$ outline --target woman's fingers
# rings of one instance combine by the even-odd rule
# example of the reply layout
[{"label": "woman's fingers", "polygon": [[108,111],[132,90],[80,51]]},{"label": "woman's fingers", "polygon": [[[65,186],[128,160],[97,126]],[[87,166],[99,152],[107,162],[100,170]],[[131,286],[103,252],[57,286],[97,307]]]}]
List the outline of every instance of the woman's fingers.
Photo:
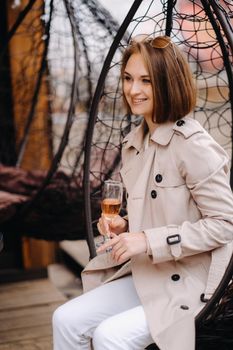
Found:
[{"label": "woman's fingers", "polygon": [[145,234],[141,232],[142,233],[125,233],[127,232],[117,235],[113,233],[110,233],[110,235],[111,239],[100,247],[97,251],[99,254],[99,252],[103,252],[110,248],[111,246],[111,251],[112,257],[116,262],[120,263],[125,261],[137,254],[143,253],[146,252],[147,247],[146,242]]},{"label": "woman's fingers", "polygon": [[117,215],[111,221],[109,225],[110,226],[110,230],[116,233],[117,234],[123,233],[123,232],[127,231],[128,225],[127,223],[121,216]]},{"label": "woman's fingers", "polygon": [[128,251],[127,246],[125,243],[125,239],[120,236],[122,235],[117,235],[113,233],[111,233],[110,237],[112,238],[107,242],[102,245],[97,249],[97,253],[99,253],[104,252],[110,248],[111,248],[111,253],[112,257],[116,262],[120,262],[124,260],[128,260],[129,256],[129,252]]},{"label": "woman's fingers", "polygon": [[119,246],[119,244],[116,244],[112,250],[112,257],[116,262],[120,262],[122,260],[122,256],[125,254],[127,254],[127,251],[125,247],[123,246]]},{"label": "woman's fingers", "polygon": [[109,228],[110,221],[108,220],[102,215],[97,224],[97,227],[100,234],[110,236],[110,226]]},{"label": "woman's fingers", "polygon": [[128,227],[128,225],[126,221],[120,216],[118,215],[110,219],[108,218],[103,214],[102,214],[97,225],[98,231],[99,229],[100,234],[110,236],[111,233],[120,234],[127,231]]},{"label": "woman's fingers", "polygon": [[108,249],[114,246],[119,239],[117,235],[113,234],[110,235],[114,238],[112,238],[105,243],[100,246],[97,250],[97,253],[105,252]]},{"label": "woman's fingers", "polygon": [[122,263],[130,258],[130,256],[125,247],[120,245],[118,239],[119,239],[118,237],[115,239],[111,239],[106,243],[105,243],[102,245],[97,249],[97,253],[100,253],[108,251],[111,249],[111,254],[110,252],[108,253],[112,255],[113,260],[117,262],[118,263]]}]

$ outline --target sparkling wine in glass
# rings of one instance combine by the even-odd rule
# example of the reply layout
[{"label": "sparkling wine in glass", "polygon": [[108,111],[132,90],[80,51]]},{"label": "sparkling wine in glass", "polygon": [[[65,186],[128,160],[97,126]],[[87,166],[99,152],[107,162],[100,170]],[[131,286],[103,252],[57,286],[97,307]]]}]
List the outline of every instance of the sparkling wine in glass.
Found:
[{"label": "sparkling wine in glass", "polygon": [[104,215],[107,219],[111,219],[115,216],[119,214],[121,206],[121,203],[119,199],[115,198],[104,198],[102,201],[101,205],[102,211]]},{"label": "sparkling wine in glass", "polygon": [[[101,205],[102,212],[107,220],[111,221],[115,216],[119,214],[121,207],[122,203],[123,191],[123,186],[122,182],[118,181],[110,180],[106,180],[104,183],[102,194],[102,198]],[[106,241],[107,237],[106,235],[105,239]]]}]

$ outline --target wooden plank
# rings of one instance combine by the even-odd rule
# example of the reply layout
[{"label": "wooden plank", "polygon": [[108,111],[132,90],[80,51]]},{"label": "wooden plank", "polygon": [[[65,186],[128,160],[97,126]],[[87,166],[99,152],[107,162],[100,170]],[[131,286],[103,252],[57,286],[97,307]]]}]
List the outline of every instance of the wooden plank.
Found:
[{"label": "wooden plank", "polygon": [[44,314],[44,313],[48,312],[52,313],[57,307],[63,303],[64,302],[58,302],[56,303],[52,303],[44,305],[38,305],[16,309],[8,310],[10,309],[2,310],[0,312],[0,330],[2,330],[6,322],[13,320],[17,320],[21,318],[22,317],[33,317],[36,315]]},{"label": "wooden plank", "polygon": [[52,329],[51,322],[50,324],[46,324],[41,326],[37,326],[25,328],[21,328],[16,330],[12,330],[10,329],[4,332],[0,332],[0,344],[15,342],[23,340],[39,338],[41,335],[44,336],[49,337],[47,336],[52,336]]},{"label": "wooden plank", "polygon": [[34,281],[26,282],[12,283],[0,286],[0,311],[14,308],[19,309],[19,308],[46,304],[58,302],[63,302],[67,299],[53,286],[49,280],[45,279],[45,280]]},{"label": "wooden plank", "polygon": [[24,308],[19,310],[14,310],[10,311],[0,312],[0,318],[2,322],[0,322],[0,333],[6,331],[11,330],[15,330],[19,329],[23,327],[27,328],[31,327],[44,325],[47,324],[51,324],[52,315],[54,311],[61,303],[55,303],[57,304],[46,305],[48,306]]},{"label": "wooden plank", "polygon": [[25,282],[26,281],[23,281],[15,283],[9,283],[0,285],[0,294],[4,293],[15,294],[23,294],[28,292],[32,294],[32,293],[38,295],[36,294],[45,293],[51,290],[54,294],[58,295],[62,295],[47,278],[43,278],[43,279],[34,280]]},{"label": "wooden plank", "polygon": [[[40,305],[45,305],[49,303],[60,301],[62,301],[60,297],[56,298],[53,293],[48,292],[48,294],[46,295],[41,294],[40,298],[35,298],[35,296],[27,295],[26,292],[24,297],[19,296],[15,296],[14,300],[10,299],[6,299],[7,295],[6,294],[3,296],[5,300],[5,303],[1,303],[0,306],[0,311],[15,308],[19,308],[31,306]],[[18,303],[18,307],[16,307],[17,302]]]},{"label": "wooden plank", "polygon": [[56,290],[49,280],[50,279],[44,278],[41,279],[24,281],[21,281],[16,283],[12,282],[12,283],[1,284],[0,287],[0,292],[5,291],[9,292],[13,292],[15,289],[16,287],[18,292],[23,291],[28,288],[30,291],[37,292],[42,290],[46,290],[49,288]]},{"label": "wooden plank", "polygon": [[40,338],[36,338],[27,340],[13,342],[6,344],[0,344],[0,350],[51,350],[52,348],[52,338],[50,337],[38,337]]},{"label": "wooden plank", "polygon": [[54,286],[48,279],[41,279],[43,280],[27,281],[0,285],[0,350],[40,350],[52,350],[52,314],[57,307],[66,301],[66,299]]}]

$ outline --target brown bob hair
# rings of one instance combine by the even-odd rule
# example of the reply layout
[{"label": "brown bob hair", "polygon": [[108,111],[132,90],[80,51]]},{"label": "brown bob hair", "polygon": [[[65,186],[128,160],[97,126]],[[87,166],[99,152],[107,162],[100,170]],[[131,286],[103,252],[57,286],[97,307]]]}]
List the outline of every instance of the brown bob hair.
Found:
[{"label": "brown bob hair", "polygon": [[[165,36],[161,36],[154,38],[149,38],[148,37],[139,40],[133,39],[129,45],[125,50],[122,59],[121,74],[123,85],[124,83],[124,72],[128,61],[131,55],[138,53],[142,55],[150,76],[153,92],[154,102],[153,121],[157,123],[163,123],[167,121],[176,121],[189,113],[194,109],[196,102],[196,88],[193,79],[191,70],[187,61],[177,46],[173,43],[169,37]],[[130,107],[124,96],[124,101],[130,114],[131,112]]]}]

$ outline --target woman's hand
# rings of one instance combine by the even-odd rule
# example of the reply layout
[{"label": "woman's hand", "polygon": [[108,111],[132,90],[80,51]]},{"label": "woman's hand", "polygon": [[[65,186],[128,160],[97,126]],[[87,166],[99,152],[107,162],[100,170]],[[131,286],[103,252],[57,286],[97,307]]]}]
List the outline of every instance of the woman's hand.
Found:
[{"label": "woman's hand", "polygon": [[114,217],[114,218],[110,220],[108,219],[102,214],[97,225],[98,231],[99,229],[100,234],[110,236],[112,232],[113,233],[117,235],[126,231],[127,231],[128,227],[128,222],[118,215]]},{"label": "woman's hand", "polygon": [[112,238],[101,246],[101,247],[97,249],[97,252],[100,253],[112,248],[111,251],[112,258],[118,263],[122,263],[126,261],[135,255],[146,252],[147,248],[146,239],[144,232],[136,233],[131,233],[125,232],[118,235],[111,233],[110,235]]}]

